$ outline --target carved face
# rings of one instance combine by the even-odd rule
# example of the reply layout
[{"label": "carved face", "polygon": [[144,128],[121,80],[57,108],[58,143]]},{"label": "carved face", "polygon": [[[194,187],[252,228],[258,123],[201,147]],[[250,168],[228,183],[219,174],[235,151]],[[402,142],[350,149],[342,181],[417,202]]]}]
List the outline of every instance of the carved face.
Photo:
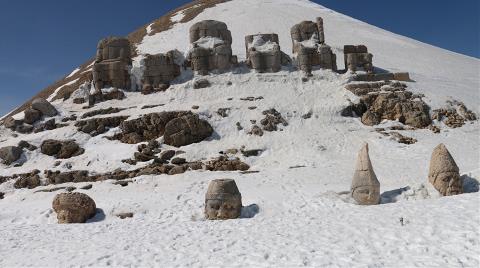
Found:
[{"label": "carved face", "polygon": [[444,172],[439,174],[435,180],[435,184],[434,185],[437,190],[444,196],[455,195],[463,193],[462,184],[462,182],[460,178],[457,173],[453,172]]},{"label": "carved face", "polygon": [[380,200],[380,194],[378,190],[375,187],[371,186],[359,186],[352,191],[352,197],[361,205],[371,205],[378,204]]},{"label": "carved face", "polygon": [[241,203],[237,201],[239,200],[233,199],[222,200],[217,199],[207,200],[205,206],[205,214],[207,219],[232,219],[240,217],[241,207]]}]

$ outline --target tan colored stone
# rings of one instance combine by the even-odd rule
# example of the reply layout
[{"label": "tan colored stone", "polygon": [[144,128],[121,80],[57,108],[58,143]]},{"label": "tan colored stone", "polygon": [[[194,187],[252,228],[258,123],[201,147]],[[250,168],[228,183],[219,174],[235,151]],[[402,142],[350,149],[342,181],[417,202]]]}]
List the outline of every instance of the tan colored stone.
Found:
[{"label": "tan colored stone", "polygon": [[374,205],[379,203],[380,199],[380,184],[375,174],[369,157],[368,150],[368,145],[366,142],[362,147],[358,154],[357,159],[354,175],[352,181],[351,190],[351,194],[353,198],[358,204],[363,205]]},{"label": "tan colored stone", "polygon": [[54,210],[57,214],[58,223],[84,223],[95,215],[96,211],[96,205],[93,199],[91,199],[88,195],[81,193],[76,192],[72,193],[61,193],[56,195],[53,201],[52,206]]},{"label": "tan colored stone", "polygon": [[213,220],[222,219],[220,220],[238,218],[241,213],[242,204],[241,199],[241,195],[235,182],[233,179],[217,179],[210,182],[205,198],[205,215],[206,219]]},{"label": "tan colored stone", "polygon": [[447,149],[444,144],[438,144],[434,149],[432,153],[430,164],[428,177],[429,181],[443,196],[447,196],[461,194],[463,193],[462,184],[461,177],[460,179],[459,169],[455,162],[453,158]]}]

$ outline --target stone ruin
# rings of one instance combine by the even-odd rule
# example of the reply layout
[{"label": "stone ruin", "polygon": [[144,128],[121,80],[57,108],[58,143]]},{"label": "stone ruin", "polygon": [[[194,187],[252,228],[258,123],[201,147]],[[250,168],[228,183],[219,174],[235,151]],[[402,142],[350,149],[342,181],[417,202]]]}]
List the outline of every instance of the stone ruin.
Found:
[{"label": "stone ruin", "polygon": [[434,187],[435,189],[439,191],[442,196],[447,196],[461,194],[463,193],[462,182],[460,175],[458,166],[456,164],[453,158],[447,149],[444,144],[440,144],[435,147],[432,153],[430,164],[428,177],[429,181]]},{"label": "stone ruin", "polygon": [[245,38],[246,54],[247,60],[246,58],[247,65],[259,72],[276,72],[280,71],[282,63],[282,53],[280,49],[278,35],[273,33],[271,34],[265,34],[247,35]]},{"label": "stone ruin", "polygon": [[100,41],[97,46],[97,53],[94,65],[93,66],[93,78],[96,90],[99,91],[103,88],[110,87],[125,89],[130,89],[131,85],[129,70],[132,63],[131,56],[131,46],[128,39],[119,37],[108,37]]},{"label": "stone ruin", "polygon": [[234,219],[240,217],[241,213],[242,206],[241,195],[235,182],[233,179],[218,179],[210,181],[208,188],[205,198],[205,215],[206,219],[213,220],[217,220]]},{"label": "stone ruin", "polygon": [[89,219],[96,215],[96,205],[93,199],[87,195],[82,193],[75,192],[73,193],[61,193],[56,195],[52,203],[52,207],[57,214],[58,223],[85,223]]},{"label": "stone ruin", "polygon": [[317,17],[316,22],[308,21],[302,21],[301,23],[294,25],[291,29],[291,33],[293,52],[295,56],[298,67],[303,71],[309,74],[311,73],[313,67],[316,66],[325,69],[337,70],[336,61],[336,56],[328,45],[325,44],[323,24],[323,18]]},{"label": "stone ruin", "polygon": [[175,51],[170,51],[164,54],[159,54],[151,55],[147,54],[144,60],[144,64],[145,68],[143,75],[142,82],[143,86],[142,89],[142,93],[146,94],[157,91],[162,91],[169,87],[171,81],[180,75],[180,66],[175,63]]},{"label": "stone ruin", "polygon": [[351,191],[351,195],[356,202],[360,205],[374,205],[380,203],[380,184],[373,169],[368,153],[368,145],[366,142],[362,147],[358,154],[357,159],[354,175],[352,180]]},{"label": "stone ruin", "polygon": [[232,55],[232,51],[231,47],[232,39],[231,33],[228,29],[226,24],[222,22],[213,20],[206,20],[195,23],[190,29],[190,42],[192,46],[187,59],[194,71],[201,75],[206,75],[211,71],[216,69],[222,71],[229,69],[231,65],[237,63],[237,57]]},{"label": "stone ruin", "polygon": [[345,69],[347,69],[354,73],[357,71],[357,68],[361,68],[368,73],[373,73],[373,66],[372,62],[373,56],[370,52],[369,54],[367,47],[363,45],[344,45],[344,55]]}]

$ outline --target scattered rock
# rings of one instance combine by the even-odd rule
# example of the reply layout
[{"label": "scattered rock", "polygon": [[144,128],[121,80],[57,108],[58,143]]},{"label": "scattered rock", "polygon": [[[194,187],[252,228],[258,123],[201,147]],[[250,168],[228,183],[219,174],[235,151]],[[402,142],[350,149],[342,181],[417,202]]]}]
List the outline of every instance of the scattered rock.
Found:
[{"label": "scattered rock", "polygon": [[242,155],[246,157],[255,156],[257,156],[263,152],[263,150],[261,149],[253,149],[251,150],[241,150]]},{"label": "scattered rock", "polygon": [[176,165],[181,165],[185,163],[186,163],[186,159],[184,158],[177,157],[173,158],[170,162],[171,164]]},{"label": "scattered rock", "polygon": [[119,181],[112,183],[115,185],[119,185],[123,187],[124,187],[128,186],[129,182],[132,182],[130,181]]},{"label": "scattered rock", "polygon": [[228,113],[230,110],[230,108],[220,108],[217,110],[217,114],[223,117],[228,117]]},{"label": "scattered rock", "polygon": [[26,149],[30,151],[33,151],[37,149],[37,147],[27,142],[27,141],[22,140],[18,143],[18,147],[23,148],[21,149]]},{"label": "scattered rock", "polygon": [[257,106],[249,106],[248,108],[249,110],[253,110],[257,108]]},{"label": "scattered rock", "polygon": [[116,89],[106,92],[101,91],[97,91],[89,96],[89,105],[91,108],[94,104],[110,100],[121,100],[125,98],[125,95],[123,91]]},{"label": "scattered rock", "polygon": [[194,89],[197,89],[209,87],[211,86],[210,82],[206,79],[198,79],[194,81],[193,86]]},{"label": "scattered rock", "polygon": [[351,195],[356,202],[360,205],[374,205],[379,203],[380,199],[380,184],[374,172],[368,153],[368,144],[365,143],[361,149],[358,154],[357,159],[354,175],[352,180],[351,191]]},{"label": "scattered rock", "polygon": [[84,149],[82,148],[73,140],[61,141],[50,139],[42,142],[41,147],[41,151],[42,153],[50,156],[54,156],[59,159],[64,159],[74,157],[80,155],[84,153]]},{"label": "scattered rock", "polygon": [[42,113],[36,109],[28,108],[24,111],[24,122],[28,124],[32,124],[36,122],[41,119],[42,115]]},{"label": "scattered rock", "polygon": [[31,105],[31,108],[39,111],[45,116],[51,117],[57,115],[58,113],[54,106],[47,101],[47,100],[40,98],[34,99]]},{"label": "scattered rock", "polygon": [[88,190],[92,188],[94,186],[92,184],[88,184],[79,188],[83,190]]},{"label": "scattered rock", "polygon": [[240,217],[241,211],[242,206],[241,195],[236,184],[234,180],[230,179],[218,179],[210,182],[205,198],[205,218],[211,220],[217,220],[234,219]]},{"label": "scattered rock", "polygon": [[464,125],[466,121],[473,121],[477,119],[475,114],[464,105],[464,103],[454,100],[452,101],[447,101],[448,108],[444,108],[433,110],[432,115],[432,119],[440,122],[444,122],[448,127],[455,128],[460,127]]},{"label": "scattered rock", "polygon": [[263,136],[263,130],[257,125],[253,125],[252,128],[247,134],[261,136]]},{"label": "scattered rock", "polygon": [[157,107],[164,106],[164,104],[157,104],[155,105],[145,105],[140,108],[142,109],[146,109],[153,108]]},{"label": "scattered rock", "polygon": [[440,144],[435,147],[432,153],[429,170],[428,178],[430,183],[439,191],[442,196],[447,196],[461,194],[463,193],[462,182],[461,177],[460,179],[459,169],[455,162],[453,158],[447,149],[444,144]]},{"label": "scattered rock", "polygon": [[116,116],[118,117],[113,117],[97,118],[79,121],[75,123],[77,130],[91,135],[92,136],[96,136],[104,133],[108,131],[109,129],[117,127],[129,117],[127,116]]},{"label": "scattered rock", "polygon": [[96,116],[97,115],[101,115],[117,113],[126,109],[121,108],[118,108],[108,107],[110,108],[95,110],[84,113],[81,117],[83,119],[90,117]]},{"label": "scattered rock", "polygon": [[197,105],[193,105],[191,108],[195,110],[199,109],[199,106]]},{"label": "scattered rock", "polygon": [[54,171],[53,171],[48,170],[44,171],[45,176],[48,180],[48,184],[60,184],[70,182],[83,182],[94,181],[94,179],[90,177],[88,171],[84,170],[70,171],[66,172]]},{"label": "scattered rock", "polygon": [[278,124],[282,124],[283,126],[287,126],[288,124],[287,122],[282,116],[279,112],[272,108],[273,109],[266,110],[261,113],[266,116],[259,123],[263,126],[263,130],[268,131],[277,131],[277,126]]},{"label": "scattered rock", "polygon": [[186,167],[184,166],[175,166],[169,170],[168,175],[174,175],[184,173],[186,171]]},{"label": "scattered rock", "polygon": [[13,146],[9,146],[1,148],[0,149],[0,159],[2,159],[4,164],[9,165],[18,160],[21,156],[23,152],[22,148],[21,147]]},{"label": "scattered rock", "polygon": [[53,201],[52,206],[54,210],[57,214],[58,223],[85,223],[89,219],[96,215],[96,205],[94,201],[88,195],[81,193],[76,192],[74,193],[61,193],[56,195]]},{"label": "scattered rock", "polygon": [[0,193],[0,199],[4,199],[4,197],[5,193],[1,192]]},{"label": "scattered rock", "polygon": [[39,176],[35,174],[35,175],[30,176],[26,177],[22,177],[18,179],[17,180],[14,184],[14,188],[18,189],[25,188],[32,189],[41,185],[41,181]]},{"label": "scattered rock", "polygon": [[70,186],[69,186],[64,189],[68,192],[72,192],[77,189],[75,188],[77,187]]},{"label": "scattered rock", "polygon": [[307,113],[303,115],[302,116],[303,119],[307,119],[311,118],[312,114],[311,110],[310,112]]},{"label": "scattered rock", "polygon": [[86,102],[85,98],[83,97],[76,97],[78,98],[74,98],[73,101],[74,104],[82,104]]},{"label": "scattered rock", "polygon": [[238,131],[243,130],[243,128],[240,123],[241,122],[236,122],[236,126]]},{"label": "scattered rock", "polygon": [[165,163],[171,159],[171,158],[175,156],[175,151],[173,150],[165,150],[167,151],[163,151],[160,155],[159,160],[162,162],[160,163]]},{"label": "scattered rock", "polygon": [[171,145],[177,147],[188,145],[194,143],[200,142],[212,135],[213,129],[210,124],[206,121],[201,119],[195,114],[188,114],[183,116],[176,118],[168,122],[165,126],[164,140],[165,144]]},{"label": "scattered rock", "polygon": [[119,213],[114,215],[118,217],[121,219],[130,218],[132,218],[134,214],[131,212],[125,212],[123,213]]},{"label": "scattered rock", "polygon": [[233,171],[238,170],[242,171],[247,170],[250,168],[247,164],[242,162],[239,158],[233,157],[235,158],[229,158],[225,156],[222,155],[217,158],[207,162],[206,165],[206,169],[210,171]]}]

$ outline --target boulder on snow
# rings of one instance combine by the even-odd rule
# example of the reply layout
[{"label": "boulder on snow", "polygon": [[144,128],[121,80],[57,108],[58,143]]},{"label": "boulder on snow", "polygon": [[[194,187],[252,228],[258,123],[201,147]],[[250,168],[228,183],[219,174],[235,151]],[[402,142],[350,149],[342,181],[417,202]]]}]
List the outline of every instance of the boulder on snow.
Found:
[{"label": "boulder on snow", "polygon": [[368,145],[366,142],[358,153],[357,160],[354,175],[352,181],[351,190],[351,194],[353,198],[358,204],[363,205],[374,205],[379,203],[380,199],[380,184],[374,172],[368,153]]},{"label": "boulder on snow", "polygon": [[34,100],[31,105],[31,108],[39,111],[45,116],[49,116],[49,117],[57,115],[58,112],[52,104],[46,100],[42,98],[38,98]]},{"label": "boulder on snow", "polygon": [[6,147],[0,148],[0,157],[6,165],[9,165],[19,159],[23,152],[22,148],[15,146],[8,146]]},{"label": "boulder on snow", "polygon": [[459,169],[455,162],[453,158],[447,149],[444,144],[438,144],[434,149],[432,153],[431,158],[428,178],[430,183],[440,192],[442,196],[447,196],[461,194],[463,193],[462,182],[459,172]]},{"label": "boulder on snow", "polygon": [[82,148],[73,140],[61,141],[50,139],[42,142],[41,147],[41,153],[51,156],[55,156],[56,158],[63,159],[69,158],[80,155],[84,153],[84,149]]},{"label": "boulder on snow", "polygon": [[38,110],[30,108],[27,108],[24,112],[24,122],[28,124],[32,124],[41,119],[42,115],[42,113]]},{"label": "boulder on snow", "polygon": [[89,219],[93,217],[96,213],[96,205],[93,199],[87,195],[82,193],[74,192],[72,193],[61,193],[56,195],[52,203],[52,207],[57,214],[58,223],[85,223]]},{"label": "boulder on snow", "polygon": [[241,199],[241,195],[235,182],[233,179],[218,179],[210,181],[208,188],[205,198],[205,218],[211,220],[217,220],[234,219],[239,217],[241,213],[242,203]]},{"label": "boulder on snow", "polygon": [[25,188],[32,189],[37,187],[40,186],[41,183],[39,175],[35,174],[35,175],[20,177],[14,184],[14,188],[18,189]]},{"label": "boulder on snow", "polygon": [[206,121],[201,119],[195,114],[189,114],[174,119],[167,123],[165,126],[164,140],[165,144],[171,145],[177,147],[199,142],[210,136],[213,132],[213,129],[210,124]]}]

